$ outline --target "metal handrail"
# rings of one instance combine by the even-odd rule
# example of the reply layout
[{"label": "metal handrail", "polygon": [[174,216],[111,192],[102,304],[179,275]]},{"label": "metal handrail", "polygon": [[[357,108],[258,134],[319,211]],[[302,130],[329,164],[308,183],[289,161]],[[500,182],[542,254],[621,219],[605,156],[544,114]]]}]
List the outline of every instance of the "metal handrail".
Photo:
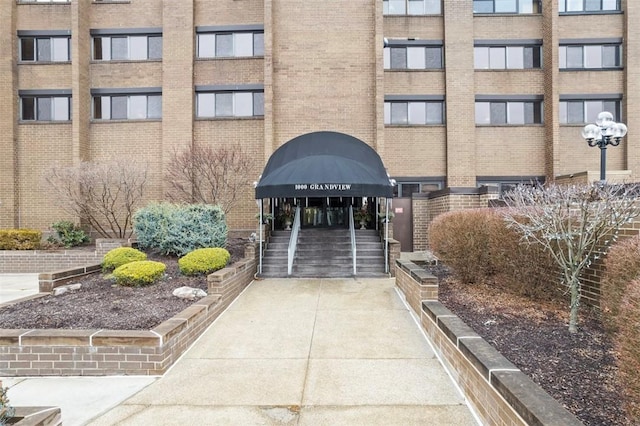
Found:
[{"label": "metal handrail", "polygon": [[300,226],[300,208],[296,206],[294,217],[294,221],[292,227],[290,239],[288,247],[288,275],[292,274],[294,256],[297,248],[297,243]]},{"label": "metal handrail", "polygon": [[349,206],[349,223],[351,243],[351,248],[353,263],[353,275],[355,276],[357,273],[357,266],[356,249],[355,226],[353,211],[353,206]]}]

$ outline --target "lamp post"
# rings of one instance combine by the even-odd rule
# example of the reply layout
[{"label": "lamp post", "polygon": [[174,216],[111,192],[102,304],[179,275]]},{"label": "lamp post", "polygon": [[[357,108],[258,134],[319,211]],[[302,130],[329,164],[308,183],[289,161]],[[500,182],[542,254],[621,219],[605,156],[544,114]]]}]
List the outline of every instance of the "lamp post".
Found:
[{"label": "lamp post", "polygon": [[618,146],[621,140],[627,133],[627,128],[625,124],[621,123],[616,123],[613,119],[613,115],[609,112],[604,111],[599,113],[596,120],[596,124],[589,124],[584,127],[581,133],[583,138],[585,139],[590,147],[596,146],[600,148],[601,155],[600,168],[600,180],[603,185],[606,178],[606,153],[607,145]]}]

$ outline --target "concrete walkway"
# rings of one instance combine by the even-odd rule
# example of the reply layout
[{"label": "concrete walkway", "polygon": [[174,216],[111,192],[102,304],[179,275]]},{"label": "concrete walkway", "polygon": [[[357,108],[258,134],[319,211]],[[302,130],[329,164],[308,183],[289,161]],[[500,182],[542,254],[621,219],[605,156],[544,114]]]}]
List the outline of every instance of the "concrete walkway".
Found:
[{"label": "concrete walkway", "polygon": [[39,292],[39,288],[38,273],[25,273],[23,274],[0,274],[0,304],[34,295]]},{"label": "concrete walkway", "polygon": [[422,424],[445,425],[476,425],[475,420],[396,291],[393,279],[339,280],[322,279],[290,280],[269,279],[254,282],[165,375],[92,422],[91,425],[164,425],[189,423],[195,425],[221,424],[242,425],[399,425]]}]

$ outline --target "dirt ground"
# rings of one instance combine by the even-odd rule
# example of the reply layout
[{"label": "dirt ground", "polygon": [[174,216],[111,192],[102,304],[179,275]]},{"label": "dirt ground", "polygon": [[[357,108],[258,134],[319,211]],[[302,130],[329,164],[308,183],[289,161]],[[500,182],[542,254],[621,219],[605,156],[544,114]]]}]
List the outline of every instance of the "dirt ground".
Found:
[{"label": "dirt ground", "polygon": [[[625,418],[621,405],[622,397],[616,377],[615,353],[596,316],[582,315],[579,334],[569,334],[567,324],[568,310],[560,303],[547,302],[538,304],[512,295],[494,286],[480,285],[462,285],[451,278],[444,267],[430,268],[440,280],[440,300],[444,304],[577,417],[587,425],[634,425],[633,421]],[[175,288],[185,285],[207,290],[206,277],[185,277],[179,274],[176,258],[149,255],[149,259],[164,261],[167,266],[166,276],[158,283],[147,287],[135,288],[118,287],[98,274],[82,278],[82,289],[57,296],[47,296],[0,309],[0,328],[137,329],[150,329],[189,306],[192,302],[171,296]],[[235,240],[229,242],[228,248],[232,256],[231,262],[242,259],[245,241]]]}]

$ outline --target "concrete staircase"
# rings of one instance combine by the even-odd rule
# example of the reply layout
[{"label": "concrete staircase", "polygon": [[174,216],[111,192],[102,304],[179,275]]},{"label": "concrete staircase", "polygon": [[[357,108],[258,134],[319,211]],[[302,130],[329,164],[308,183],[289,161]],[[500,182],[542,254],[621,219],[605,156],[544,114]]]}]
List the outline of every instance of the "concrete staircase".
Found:
[{"label": "concrete staircase", "polygon": [[[350,237],[348,229],[301,229],[298,238],[298,248],[294,259],[292,277],[313,277],[324,278],[353,276],[353,265],[352,261]],[[379,236],[375,230],[356,230],[357,265],[356,266],[357,276],[372,277],[385,277],[384,254],[384,248]],[[274,231],[264,252],[262,272],[263,277],[287,277],[287,250],[291,231]]]}]

